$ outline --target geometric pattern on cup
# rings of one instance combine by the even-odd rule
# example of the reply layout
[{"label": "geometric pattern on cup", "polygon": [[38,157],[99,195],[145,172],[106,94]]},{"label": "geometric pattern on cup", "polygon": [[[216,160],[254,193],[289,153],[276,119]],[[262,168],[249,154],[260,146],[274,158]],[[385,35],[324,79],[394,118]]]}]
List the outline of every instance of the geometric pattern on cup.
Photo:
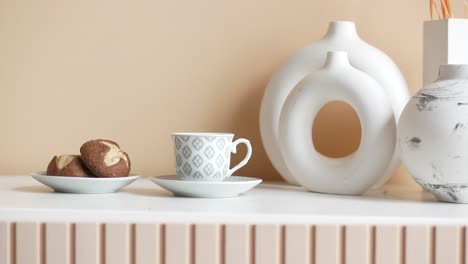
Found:
[{"label": "geometric pattern on cup", "polygon": [[229,170],[231,153],[232,136],[228,135],[224,136],[187,136],[173,135],[177,177],[185,179],[201,179],[205,180],[216,179],[220,180],[226,176]]}]

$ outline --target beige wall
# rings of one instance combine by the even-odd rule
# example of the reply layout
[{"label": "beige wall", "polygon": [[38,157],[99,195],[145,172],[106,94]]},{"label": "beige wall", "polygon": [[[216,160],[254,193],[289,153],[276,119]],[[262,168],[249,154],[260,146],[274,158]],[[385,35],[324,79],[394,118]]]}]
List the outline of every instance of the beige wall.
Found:
[{"label": "beige wall", "polygon": [[[273,0],[166,0],[80,0],[0,0],[0,174],[24,174],[43,169],[54,154],[77,152],[82,142],[91,138],[114,138],[131,154],[134,170],[149,176],[174,172],[170,133],[174,131],[230,131],[252,140],[255,152],[252,161],[238,174],[257,176],[267,179],[280,179],[265,155],[260,141],[258,123],[259,104],[266,84],[272,73],[291,52],[322,37],[330,20],[344,19],[356,21],[360,35],[370,43],[380,48],[396,61],[414,92],[421,85],[422,23],[427,17],[427,1],[328,0],[324,1],[310,0],[281,1]],[[394,181],[411,182],[402,170]],[[339,107],[324,114],[331,117],[343,110]],[[331,118],[320,118],[326,122]]]}]

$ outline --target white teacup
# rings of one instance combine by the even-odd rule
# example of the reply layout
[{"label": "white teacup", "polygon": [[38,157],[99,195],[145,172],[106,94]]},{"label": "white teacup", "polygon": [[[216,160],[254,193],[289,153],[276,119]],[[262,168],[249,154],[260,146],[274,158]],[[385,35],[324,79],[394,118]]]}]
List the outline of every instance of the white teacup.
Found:
[{"label": "white teacup", "polygon": [[[174,152],[176,164],[176,170],[177,178],[181,180],[196,181],[222,181],[233,174],[237,170],[246,165],[252,154],[252,148],[250,142],[246,139],[241,138],[233,142],[234,134],[230,133],[173,133],[172,137],[174,144]],[[247,147],[247,153],[245,158],[237,165],[230,170],[230,161],[231,153],[236,153],[237,144],[244,143]]]}]

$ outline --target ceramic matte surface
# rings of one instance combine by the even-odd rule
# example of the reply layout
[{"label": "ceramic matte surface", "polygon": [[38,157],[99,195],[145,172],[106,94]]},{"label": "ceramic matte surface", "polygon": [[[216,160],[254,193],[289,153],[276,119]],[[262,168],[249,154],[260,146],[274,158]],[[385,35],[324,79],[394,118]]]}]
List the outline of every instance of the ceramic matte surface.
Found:
[{"label": "ceramic matte surface", "polygon": [[[327,33],[321,40],[300,50],[287,60],[273,76],[268,85],[262,102],[260,114],[260,127],[263,144],[272,163],[286,181],[292,184],[297,184],[297,180],[287,167],[280,150],[279,135],[279,122],[281,110],[287,97],[294,87],[306,76],[323,65],[327,52],[337,50],[347,51],[349,55],[349,60],[354,67],[368,74],[381,85],[393,109],[395,121],[399,118],[401,112],[410,97],[405,80],[395,63],[384,53],[360,39],[353,22],[341,21],[331,22]],[[396,151],[394,156],[378,185],[384,183],[393,173],[399,163]]]},{"label": "ceramic matte surface", "polygon": [[69,193],[84,194],[98,194],[113,193],[135,181],[140,176],[134,176],[114,178],[99,178],[71,177],[51,176],[47,176],[44,172],[32,173],[32,177],[41,183],[53,189],[57,192]]},{"label": "ceramic matte surface", "polygon": [[[177,176],[180,180],[201,181],[221,181],[230,176],[237,170],[246,165],[252,154],[252,148],[249,141],[241,138],[233,142],[234,134],[226,133],[173,133],[172,137],[174,145],[174,152],[176,164],[176,172]],[[242,143],[247,146],[246,157],[237,165],[230,170],[230,161],[231,153],[236,153],[237,145]]]},{"label": "ceramic matte surface", "polygon": [[151,178],[152,181],[161,187],[173,193],[178,196],[200,198],[223,198],[234,197],[246,192],[262,182],[262,180],[257,178],[237,176],[232,176],[227,178],[221,182],[191,181],[184,181],[178,180],[174,174],[169,176],[160,176]]},{"label": "ceramic matte surface", "polygon": [[[281,149],[288,168],[302,186],[311,191],[327,193],[357,195],[365,192],[385,176],[385,172],[392,160],[396,143],[396,128],[394,114],[385,92],[377,82],[366,74],[353,68],[349,63],[346,52],[329,52],[323,68],[308,75],[297,85],[288,97],[282,111],[280,121],[280,138]],[[310,135],[313,122],[320,109],[327,103],[336,100],[344,101],[354,108],[360,119],[362,130],[361,143],[356,152],[343,158],[327,158],[318,153],[314,146]]]},{"label": "ceramic matte surface", "polygon": [[468,65],[441,65],[439,76],[436,82],[425,87],[416,93],[405,108],[398,126],[398,142],[400,146],[402,161],[415,180],[426,189],[432,192],[439,200],[449,202],[468,203],[468,76]]}]

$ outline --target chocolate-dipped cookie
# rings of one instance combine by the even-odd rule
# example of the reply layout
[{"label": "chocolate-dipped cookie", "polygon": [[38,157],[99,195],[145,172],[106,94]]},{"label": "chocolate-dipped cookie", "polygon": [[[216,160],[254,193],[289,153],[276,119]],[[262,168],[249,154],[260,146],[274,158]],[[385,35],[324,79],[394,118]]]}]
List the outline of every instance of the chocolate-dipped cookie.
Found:
[{"label": "chocolate-dipped cookie", "polygon": [[84,143],[80,149],[82,159],[86,166],[98,177],[124,177],[129,176],[131,165],[128,154],[121,150],[117,143],[109,140],[98,139],[96,140],[92,140]]},{"label": "chocolate-dipped cookie", "polygon": [[59,176],[82,177],[94,177],[93,173],[86,167],[79,155],[62,155],[58,156],[54,156],[50,162],[47,168],[47,175],[54,176]]}]

